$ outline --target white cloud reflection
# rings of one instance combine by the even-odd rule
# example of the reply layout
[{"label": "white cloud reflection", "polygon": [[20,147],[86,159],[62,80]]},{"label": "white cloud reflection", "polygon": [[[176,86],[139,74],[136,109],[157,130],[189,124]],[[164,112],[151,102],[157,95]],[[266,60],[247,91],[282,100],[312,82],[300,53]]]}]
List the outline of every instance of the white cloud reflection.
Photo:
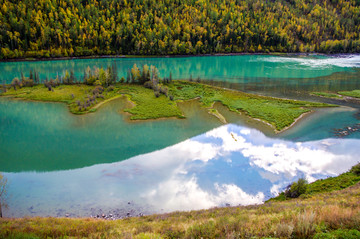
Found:
[{"label": "white cloud reflection", "polygon": [[[343,147],[333,147],[339,143],[339,139],[329,139],[318,141],[299,143],[269,138],[256,130],[230,124],[215,129],[204,134],[159,151],[136,157],[118,164],[130,164],[135,162],[140,165],[147,165],[149,172],[155,176],[166,175],[158,179],[158,183],[146,187],[140,197],[152,205],[165,211],[199,209],[229,204],[234,205],[244,205],[261,203],[272,195],[276,195],[286,186],[293,181],[302,176],[306,177],[310,182],[320,178],[337,175],[347,170],[357,162],[356,153],[350,149],[360,145],[360,140],[341,140]],[[241,170],[256,172],[250,175],[244,174]],[[251,191],[245,183],[246,182],[251,183]],[[241,164],[241,169],[234,166]],[[244,177],[252,176],[244,181]]]},{"label": "white cloud reflection", "polygon": [[[358,162],[357,150],[360,145],[360,140],[330,139],[300,143],[269,138],[256,130],[229,124],[212,130],[204,134],[164,149],[135,157],[118,163],[98,165],[86,168],[66,171],[42,173],[10,173],[6,175],[10,180],[14,196],[10,206],[15,212],[11,215],[20,216],[28,215],[26,209],[36,204],[33,215],[53,215],[54,208],[64,208],[67,212],[73,210],[74,205],[90,205],[95,208],[115,208],[124,207],[128,201],[147,208],[152,212],[167,212],[177,210],[186,210],[210,208],[217,206],[258,204],[272,196],[277,194],[290,183],[300,177],[304,176],[311,181],[320,178],[337,175],[346,171],[352,166]],[[87,216],[88,212],[77,209],[78,215]],[[22,190],[25,184],[28,190]],[[44,209],[41,205],[48,205]]]}]

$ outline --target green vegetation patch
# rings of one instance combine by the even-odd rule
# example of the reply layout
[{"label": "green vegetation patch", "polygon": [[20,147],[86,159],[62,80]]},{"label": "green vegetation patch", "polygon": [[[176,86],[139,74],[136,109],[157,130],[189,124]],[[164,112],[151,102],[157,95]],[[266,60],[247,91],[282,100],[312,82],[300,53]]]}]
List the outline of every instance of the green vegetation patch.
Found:
[{"label": "green vegetation patch", "polygon": [[8,92],[1,94],[4,96],[12,96],[18,98],[33,100],[42,101],[59,102],[70,103],[75,100],[81,100],[93,87],[81,84],[82,85],[62,85],[54,89],[54,91],[50,91],[42,85],[39,85],[31,87],[24,87],[16,90],[16,91],[12,88],[7,91]]},{"label": "green vegetation patch", "polygon": [[[306,188],[302,192],[300,197],[305,198],[312,196],[319,193],[330,192],[344,189],[354,185],[360,182],[360,164],[357,164],[350,169],[349,172],[344,173],[336,177],[331,177],[324,179],[318,180],[310,184],[306,184]],[[276,197],[269,200],[270,201],[283,201],[292,198],[292,197],[288,195],[289,189],[284,192],[280,193],[280,195]],[[291,185],[290,189],[297,185],[296,182]]]},{"label": "green vegetation patch", "polygon": [[350,91],[343,91],[337,92],[342,95],[351,97],[360,98],[360,90],[354,90]]},{"label": "green vegetation patch", "polygon": [[96,111],[99,105],[113,99],[117,98],[123,94],[128,95],[130,100],[134,103],[134,108],[124,110],[132,114],[131,119],[135,120],[144,119],[154,119],[166,117],[173,117],[184,118],[183,114],[177,106],[175,102],[162,95],[158,97],[155,96],[153,90],[144,87],[140,85],[130,84],[116,84],[111,91],[104,90],[102,94],[103,98],[97,98],[95,102],[85,109],[83,108],[79,109],[77,102],[87,100],[88,97],[93,95],[92,92],[96,87],[83,84],[79,84],[77,85],[62,85],[58,87],[54,87],[52,92],[50,91],[42,85],[38,85],[33,87],[25,87],[15,90],[12,88],[5,93],[1,94],[3,96],[10,96],[30,100],[50,102],[60,102],[67,103],[71,112],[75,114],[83,114]]},{"label": "green vegetation patch", "polygon": [[344,98],[340,95],[334,93],[324,92],[311,92],[312,95],[323,97],[328,98],[341,99]]},{"label": "green vegetation patch", "polygon": [[314,236],[314,239],[356,239],[360,238],[360,231],[354,229],[352,230],[343,229],[340,229],[330,232],[319,233]]},{"label": "green vegetation patch", "polygon": [[[181,81],[173,81],[173,83],[159,84],[159,89],[166,89],[165,93],[161,93],[137,84],[125,84],[118,83],[106,88],[99,86],[92,86],[84,84],[64,85],[53,87],[50,90],[42,85],[38,85],[31,87],[23,87],[16,90],[13,87],[1,95],[5,96],[9,96],[32,100],[56,102],[62,102],[67,103],[71,112],[75,114],[81,114],[93,112],[102,104],[110,100],[117,98],[122,95],[127,95],[130,100],[135,105],[131,108],[126,109],[123,111],[130,113],[132,120],[138,120],[155,119],[167,117],[185,118],[183,114],[176,104],[179,101],[199,98],[200,102],[206,107],[212,108],[212,105],[216,102],[220,102],[226,106],[230,110],[240,113],[244,113],[250,117],[262,120],[270,124],[277,130],[281,130],[289,126],[299,117],[304,113],[309,112],[312,107],[327,107],[332,106],[327,104],[283,99],[254,95],[232,90],[215,87],[193,82]],[[213,111],[208,111],[219,118],[218,112]],[[224,118],[222,122],[227,122]]]},{"label": "green vegetation patch", "polygon": [[360,175],[357,175],[351,172],[347,172],[347,173],[342,174],[337,177],[332,177],[325,179],[316,181],[311,184],[308,185],[307,194],[312,194],[324,192],[329,192],[343,189],[351,186],[354,185],[360,181]]},{"label": "green vegetation patch", "polygon": [[69,108],[70,112],[76,114],[83,114],[94,111],[94,107],[98,104],[105,100],[109,99],[116,96],[116,93],[112,91],[103,93],[104,98],[97,98],[95,102],[85,109],[84,107],[80,109],[77,103],[78,101],[81,102],[86,101],[88,97],[93,95],[92,92],[95,87],[83,84],[78,84],[74,85],[61,85],[57,87],[53,87],[51,92],[42,85],[38,85],[31,87],[23,87],[14,91],[14,88],[8,89],[7,93],[2,93],[1,96],[9,96],[22,99],[39,101],[52,102],[58,102],[67,103]]},{"label": "green vegetation patch", "polygon": [[168,99],[165,95],[161,95],[158,97],[156,97],[153,90],[145,88],[141,86],[136,86],[132,85],[126,89],[128,90],[122,89],[124,93],[129,95],[131,101],[135,104],[134,108],[126,109],[124,111],[132,114],[133,115],[129,118],[133,120],[158,119],[156,118],[172,117],[185,118],[175,102]]},{"label": "green vegetation patch", "polygon": [[201,102],[207,107],[211,107],[214,102],[220,102],[229,108],[229,110],[240,113],[242,112],[253,118],[259,119],[269,123],[277,130],[281,130],[289,126],[299,117],[304,113],[309,112],[312,107],[328,107],[332,105],[321,103],[316,103],[283,99],[254,95],[232,90],[209,86],[203,84],[183,81],[176,81],[171,85],[169,87],[169,94],[174,96],[174,100],[187,100],[199,97]]}]

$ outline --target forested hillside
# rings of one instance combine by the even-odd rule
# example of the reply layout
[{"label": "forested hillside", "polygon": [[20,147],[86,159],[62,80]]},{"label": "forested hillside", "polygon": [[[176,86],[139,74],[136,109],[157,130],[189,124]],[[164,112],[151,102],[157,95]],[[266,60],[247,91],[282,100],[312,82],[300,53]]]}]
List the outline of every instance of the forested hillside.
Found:
[{"label": "forested hillside", "polygon": [[1,59],[28,57],[49,57],[122,54],[147,55],[186,54],[253,52],[324,52],[329,53],[360,52],[360,0],[276,0],[271,1],[257,0],[129,0],[0,0],[0,37]]}]

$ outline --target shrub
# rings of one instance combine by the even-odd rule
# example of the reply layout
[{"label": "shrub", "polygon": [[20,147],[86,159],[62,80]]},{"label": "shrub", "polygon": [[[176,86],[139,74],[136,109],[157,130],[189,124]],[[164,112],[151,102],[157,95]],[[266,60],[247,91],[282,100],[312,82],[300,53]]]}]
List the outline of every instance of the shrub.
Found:
[{"label": "shrub", "polygon": [[335,231],[324,233],[317,233],[314,237],[314,239],[355,239],[360,238],[360,232],[357,230],[346,230],[340,229]]},{"label": "shrub", "polygon": [[296,182],[294,182],[290,185],[289,185],[285,191],[285,195],[286,197],[295,198],[299,197],[301,195],[306,193],[308,185],[308,183],[305,178],[301,178]]},{"label": "shrub", "polygon": [[276,225],[275,236],[282,238],[290,238],[293,232],[294,228],[294,226],[290,224],[284,223],[280,223]]},{"label": "shrub", "polygon": [[305,211],[304,213],[298,215],[297,222],[294,228],[294,229],[293,233],[299,238],[308,238],[312,235],[313,235],[316,229],[315,222],[315,213],[311,211],[310,212]]},{"label": "shrub", "polygon": [[108,92],[112,91],[116,88],[114,86],[110,85],[107,89]]},{"label": "shrub", "polygon": [[98,96],[98,95],[103,93],[104,89],[102,86],[99,85],[95,87],[92,91],[93,95]]},{"label": "shrub", "polygon": [[360,163],[354,166],[350,169],[350,172],[357,175],[360,175]]},{"label": "shrub", "polygon": [[151,81],[148,81],[144,83],[144,87],[147,88],[152,89],[153,87],[153,85]]},{"label": "shrub", "polygon": [[215,224],[213,221],[209,221],[201,224],[196,224],[190,227],[188,231],[186,233],[188,238],[216,238],[215,232],[216,230]]},{"label": "shrub", "polygon": [[13,86],[16,91],[16,86],[20,86],[18,87],[21,88],[20,83],[20,81],[17,77],[13,79],[11,84],[12,88]]}]

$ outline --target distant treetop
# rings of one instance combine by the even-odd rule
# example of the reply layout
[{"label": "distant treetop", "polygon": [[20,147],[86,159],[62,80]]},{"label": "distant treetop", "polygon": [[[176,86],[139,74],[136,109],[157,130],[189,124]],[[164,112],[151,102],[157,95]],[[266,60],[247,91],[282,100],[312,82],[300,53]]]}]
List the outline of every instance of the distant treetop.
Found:
[{"label": "distant treetop", "polygon": [[337,53],[360,52],[360,0],[279,0],[275,1],[245,0],[124,0],[28,0],[20,1],[0,0],[0,59],[31,57],[51,57],[126,54],[124,55],[154,55],[222,53],[253,52],[314,52]]}]

